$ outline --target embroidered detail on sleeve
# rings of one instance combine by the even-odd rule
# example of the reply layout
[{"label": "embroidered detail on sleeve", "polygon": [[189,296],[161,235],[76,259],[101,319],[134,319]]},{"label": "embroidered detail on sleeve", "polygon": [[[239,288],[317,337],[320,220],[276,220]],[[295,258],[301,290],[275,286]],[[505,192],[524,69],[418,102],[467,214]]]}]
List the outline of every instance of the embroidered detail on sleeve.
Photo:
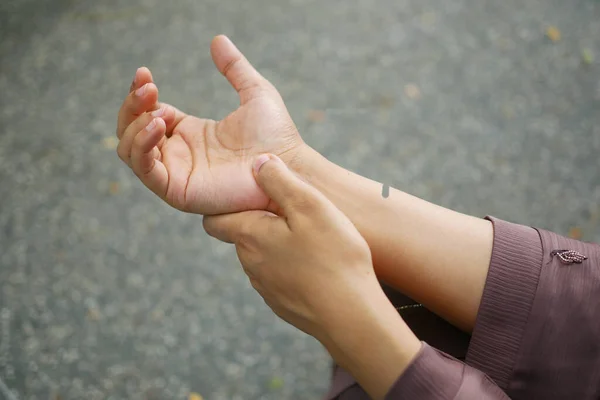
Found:
[{"label": "embroidered detail on sleeve", "polygon": [[576,251],[572,250],[554,250],[550,253],[551,259],[557,256],[561,262],[561,263],[566,264],[574,264],[572,263],[580,264],[588,258],[586,256]]},{"label": "embroidered detail on sleeve", "polygon": [[421,304],[408,304],[410,305],[398,306],[400,307],[395,307],[396,309],[402,317],[402,311],[407,309],[411,309],[420,308],[424,306]]}]

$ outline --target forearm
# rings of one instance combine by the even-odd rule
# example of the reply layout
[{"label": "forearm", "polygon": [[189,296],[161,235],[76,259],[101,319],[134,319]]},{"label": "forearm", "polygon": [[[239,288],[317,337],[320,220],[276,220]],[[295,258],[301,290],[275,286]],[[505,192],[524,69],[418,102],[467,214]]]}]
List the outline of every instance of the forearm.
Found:
[{"label": "forearm", "polygon": [[422,303],[434,312],[466,331],[472,330],[483,291],[490,259],[493,239],[493,230],[490,222],[446,209],[391,188],[387,198],[382,197],[382,184],[348,171],[330,162],[308,147],[303,154],[303,161],[297,165],[297,172],[323,193],[351,219],[370,246],[376,272],[379,278],[417,301]]},{"label": "forearm", "polygon": [[507,400],[508,396],[490,379],[483,372],[469,366],[454,358],[419,341],[388,301],[375,281],[370,291],[363,291],[363,296],[354,296],[346,303],[351,312],[339,312],[332,318],[328,319],[326,335],[319,338],[341,368],[352,375],[359,384],[360,388],[348,388],[348,398],[363,398],[362,390],[374,399],[416,399],[429,400],[456,399]]},{"label": "forearm", "polygon": [[317,337],[327,349],[337,364],[349,372],[372,399],[383,399],[397,380],[404,372],[419,352],[421,343],[408,327],[374,281],[370,291],[363,291],[361,296],[354,296],[344,307],[326,320],[324,335]]}]

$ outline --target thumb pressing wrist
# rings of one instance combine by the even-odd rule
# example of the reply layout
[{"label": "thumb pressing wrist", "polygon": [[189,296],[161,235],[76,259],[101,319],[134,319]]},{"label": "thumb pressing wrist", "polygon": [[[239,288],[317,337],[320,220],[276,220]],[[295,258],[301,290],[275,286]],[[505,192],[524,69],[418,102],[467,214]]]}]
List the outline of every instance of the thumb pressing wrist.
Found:
[{"label": "thumb pressing wrist", "polygon": [[269,153],[258,156],[254,161],[253,166],[253,171],[256,182],[269,197],[276,202],[281,205],[285,198],[298,194],[302,191],[302,187],[296,177],[283,161],[278,157]]},{"label": "thumb pressing wrist", "polygon": [[276,156],[269,154],[262,154],[256,158],[254,162],[253,169],[255,176],[259,176],[258,175],[262,166],[270,160],[273,159],[277,158]]}]

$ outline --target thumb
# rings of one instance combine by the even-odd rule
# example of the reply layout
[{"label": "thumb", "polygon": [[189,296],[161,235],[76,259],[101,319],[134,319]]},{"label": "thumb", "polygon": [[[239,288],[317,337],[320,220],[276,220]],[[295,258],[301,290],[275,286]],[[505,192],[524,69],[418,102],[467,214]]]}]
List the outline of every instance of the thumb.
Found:
[{"label": "thumb", "polygon": [[238,93],[240,97],[241,104],[246,103],[260,91],[264,89],[269,85],[265,78],[256,70],[231,41],[229,38],[223,35],[219,35],[214,38],[211,44],[211,54],[214,63],[218,70],[223,74]]},{"label": "thumb", "polygon": [[282,209],[284,214],[289,218],[293,212],[302,211],[304,212],[314,210],[323,200],[317,190],[302,180],[290,170],[282,160],[276,156],[271,154],[262,154],[254,161],[254,173],[256,181],[270,199],[274,201]]}]

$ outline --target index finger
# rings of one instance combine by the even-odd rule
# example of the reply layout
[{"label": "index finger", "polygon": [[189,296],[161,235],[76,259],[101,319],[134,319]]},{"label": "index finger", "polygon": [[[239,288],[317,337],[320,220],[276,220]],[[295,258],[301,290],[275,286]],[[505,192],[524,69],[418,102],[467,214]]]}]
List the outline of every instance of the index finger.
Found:
[{"label": "index finger", "polygon": [[145,67],[140,67],[136,72],[132,83],[130,87],[130,91],[121,105],[118,116],[116,135],[120,140],[126,128],[140,115],[145,112],[152,111],[159,108],[158,99],[158,89],[154,83],[152,75],[149,69]]},{"label": "index finger", "polygon": [[282,219],[271,212],[254,210],[236,213],[213,215],[207,215],[203,217],[203,226],[207,234],[221,241],[228,243],[238,243],[252,237],[255,238],[263,238],[278,235],[278,230],[277,225],[281,225]]},{"label": "index finger", "polygon": [[151,71],[146,67],[139,67],[136,71],[133,79],[129,89],[129,93],[130,93],[147,83],[153,82],[153,77]]}]

